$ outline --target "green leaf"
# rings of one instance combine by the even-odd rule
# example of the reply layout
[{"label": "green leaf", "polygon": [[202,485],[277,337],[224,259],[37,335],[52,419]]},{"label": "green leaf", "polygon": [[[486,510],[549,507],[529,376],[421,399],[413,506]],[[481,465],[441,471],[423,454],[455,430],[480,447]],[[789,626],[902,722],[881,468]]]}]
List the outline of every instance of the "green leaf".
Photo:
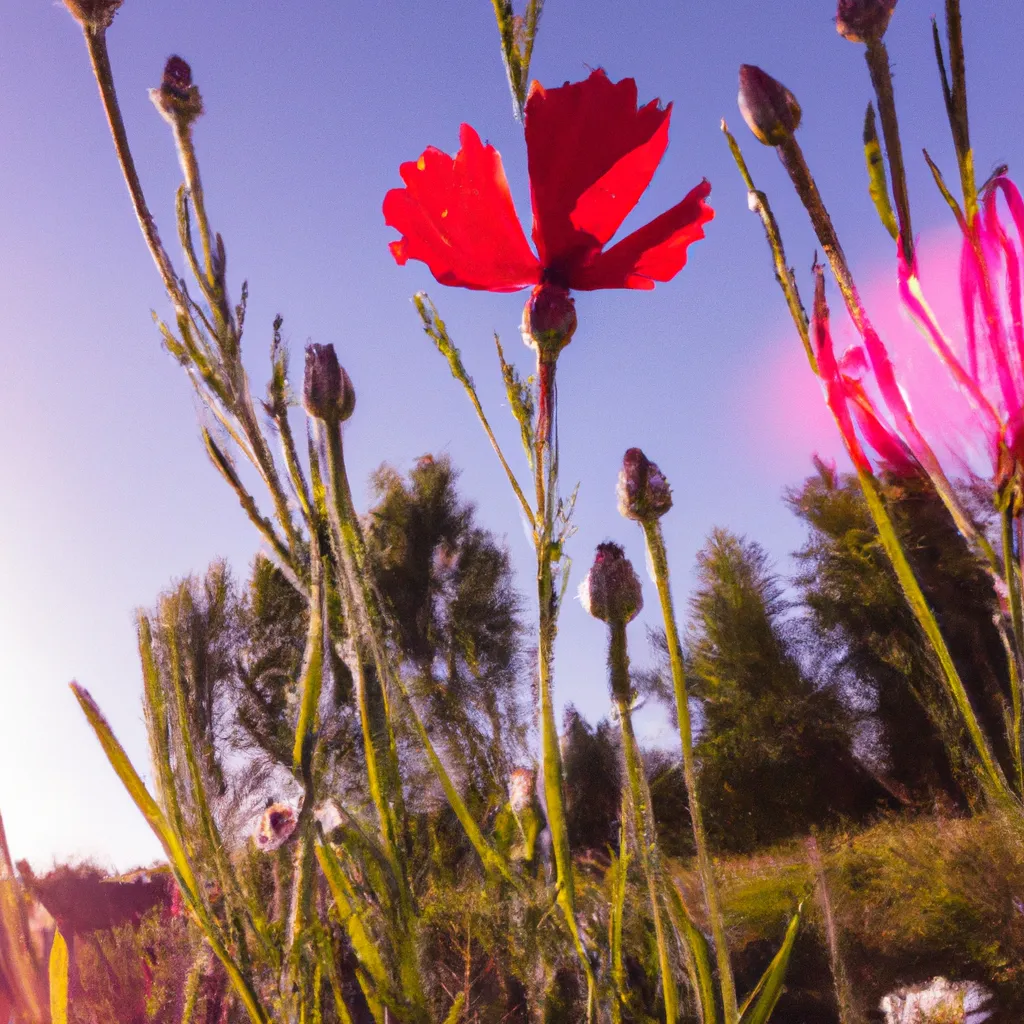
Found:
[{"label": "green leaf", "polygon": [[457,1024],[461,1016],[465,1002],[465,992],[460,992],[456,997],[445,1019],[444,1024]]},{"label": "green leaf", "polygon": [[884,161],[876,128],[875,111],[873,105],[869,103],[866,111],[863,132],[863,144],[869,179],[869,193],[884,227],[895,240],[898,236],[898,228],[890,200]]},{"label": "green leaf", "polygon": [[68,1024],[68,995],[69,957],[67,943],[58,928],[54,934],[49,960],[49,996],[51,1024]]},{"label": "green leaf", "polygon": [[756,986],[740,1009],[740,1024],[766,1024],[770,1017],[782,992],[784,980],[792,951],[797,935],[803,903],[801,902],[789,924],[781,946]]},{"label": "green leaf", "polygon": [[717,1024],[717,1010],[710,949],[707,939],[694,922],[674,880],[670,880],[666,888],[673,921],[683,940],[689,953],[688,966],[702,1024]]}]

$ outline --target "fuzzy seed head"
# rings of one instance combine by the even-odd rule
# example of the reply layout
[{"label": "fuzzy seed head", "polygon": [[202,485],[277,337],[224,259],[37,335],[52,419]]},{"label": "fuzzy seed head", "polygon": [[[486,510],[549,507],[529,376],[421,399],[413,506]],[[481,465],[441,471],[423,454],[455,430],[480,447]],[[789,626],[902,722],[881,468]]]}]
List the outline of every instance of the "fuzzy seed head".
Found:
[{"label": "fuzzy seed head", "polygon": [[742,65],[740,69],[738,103],[741,114],[755,136],[765,145],[777,146],[791,137],[800,124],[801,108],[793,95],[785,86],[756,66]]},{"label": "fuzzy seed head", "polygon": [[880,39],[884,36],[898,0],[838,0],[836,26],[838,33],[851,42],[866,43]]},{"label": "fuzzy seed head", "polygon": [[617,488],[620,513],[625,517],[640,522],[646,522],[660,518],[672,508],[671,488],[658,466],[647,458],[639,448],[630,448],[624,455]]},{"label": "fuzzy seed head", "polygon": [[554,362],[560,352],[571,340],[577,326],[577,319],[574,302],[567,289],[553,283],[544,283],[534,288],[524,308],[521,330],[524,342],[529,347],[537,351],[543,361]]},{"label": "fuzzy seed head", "polygon": [[597,547],[594,563],[580,586],[579,597],[588,613],[606,623],[628,623],[633,620],[643,607],[642,587],[630,561],[626,558],[622,547],[612,542],[604,542]]},{"label": "fuzzy seed head", "polygon": [[353,385],[346,371],[340,366],[333,345],[312,344],[306,348],[306,360],[303,393],[303,405],[310,416],[329,422],[343,422],[353,415],[355,404],[355,394]]},{"label": "fuzzy seed head", "polygon": [[74,18],[86,29],[94,32],[105,31],[111,24],[115,15],[124,0],[64,0],[65,5]]}]

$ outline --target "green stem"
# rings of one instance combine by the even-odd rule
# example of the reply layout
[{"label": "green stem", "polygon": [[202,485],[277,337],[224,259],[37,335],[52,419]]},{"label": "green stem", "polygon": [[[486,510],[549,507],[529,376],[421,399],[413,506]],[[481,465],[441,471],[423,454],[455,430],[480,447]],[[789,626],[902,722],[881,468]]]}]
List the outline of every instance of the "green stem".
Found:
[{"label": "green stem", "polygon": [[1002,526],[1002,541],[1005,578],[1008,591],[1014,641],[1013,650],[1007,652],[1010,680],[1012,711],[1011,730],[1011,752],[1018,794],[1024,798],[1024,769],[1021,746],[1022,714],[1021,683],[1017,661],[1024,649],[1024,608],[1022,608],[1021,577],[1017,563],[1013,556],[1013,539],[1015,518],[1008,502],[1001,514]]},{"label": "green stem", "polygon": [[939,661],[947,691],[965,724],[983,769],[982,783],[988,795],[1001,805],[1016,805],[1004,775],[993,755],[988,742],[978,722],[960,677],[933,613],[917,581],[884,503],[876,477],[862,470],[857,470],[861,487],[884,548],[895,571],[908,603]]},{"label": "green stem", "polygon": [[676,1024],[678,1013],[678,998],[669,946],[667,921],[660,890],[663,880],[650,793],[632,724],[630,704],[630,688],[625,621],[617,620],[609,623],[609,657],[610,683],[619,718],[628,781],[633,824],[641,866],[647,885],[655,931],[665,1008],[666,1024]]},{"label": "green stem", "polygon": [[[408,890],[408,877],[400,839],[404,831],[404,811],[397,754],[381,639],[375,633],[366,608],[366,590],[369,584],[365,572],[365,548],[357,525],[345,466],[340,424],[328,422],[325,426],[329,485],[333,503],[330,509],[331,524],[339,534],[339,549],[344,560],[349,593],[354,609],[362,613],[359,618],[368,620],[354,622],[358,664],[354,673],[371,796],[376,808],[389,858],[404,891]],[[382,697],[385,737],[382,763],[367,692],[363,656],[369,652],[375,664]]]},{"label": "green stem", "polygon": [[[486,840],[449,775],[413,702],[407,686],[393,665],[385,641],[386,624],[379,598],[373,584],[364,541],[358,522],[345,469],[339,424],[328,424],[326,430],[331,491],[335,499],[332,520],[336,520],[348,566],[349,584],[362,631],[369,644],[385,699],[384,710],[388,744],[387,763],[394,790],[393,800],[401,800],[401,785],[388,691],[397,690],[404,700],[411,722],[434,772],[453,810],[487,870],[513,882],[513,876],[507,863]],[[399,805],[394,834],[400,835],[398,822],[404,819],[404,809]]]},{"label": "green stem", "polygon": [[557,624],[558,604],[553,582],[554,539],[554,495],[557,491],[557,461],[550,427],[555,418],[555,362],[544,364],[538,354],[538,379],[547,390],[540,395],[537,416],[546,415],[549,428],[542,439],[540,428],[536,432],[534,463],[536,506],[534,517],[539,625],[538,642],[538,677],[544,793],[555,861],[557,901],[562,910],[587,980],[588,992],[588,1022],[592,1021],[596,1006],[596,981],[580,933],[576,917],[576,892],[563,789],[563,768],[553,700],[553,663]]},{"label": "green stem", "polygon": [[712,862],[708,848],[698,790],[694,758],[685,669],[670,584],[670,573],[662,531],[658,519],[648,519],[642,525],[659,597],[665,627],[681,742],[684,778],[689,805],[699,872],[715,948],[723,1006],[725,1024],[737,1024],[738,1010],[735,983],[729,956],[724,922]]},{"label": "green stem", "polygon": [[913,263],[913,242],[908,191],[893,90],[892,76],[887,49],[882,39],[872,39],[866,45],[866,59],[878,103],[879,114],[881,119],[887,159],[889,163],[893,197],[899,224],[899,233],[903,252],[909,264]]}]

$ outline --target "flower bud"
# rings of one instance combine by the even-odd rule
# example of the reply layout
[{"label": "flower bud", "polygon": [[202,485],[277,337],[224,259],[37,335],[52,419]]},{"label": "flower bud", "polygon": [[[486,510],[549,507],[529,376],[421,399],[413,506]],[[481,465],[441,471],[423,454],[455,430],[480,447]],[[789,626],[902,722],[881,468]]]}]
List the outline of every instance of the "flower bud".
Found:
[{"label": "flower bud", "polygon": [[310,416],[330,422],[343,422],[351,416],[355,407],[355,392],[347,372],[340,366],[333,345],[312,344],[306,348],[306,358],[303,397],[304,407]]},{"label": "flower bud", "polygon": [[274,852],[287,842],[296,830],[298,822],[298,817],[294,808],[284,803],[275,803],[266,808],[254,838],[257,847],[264,852]]},{"label": "flower bud", "polygon": [[553,283],[544,283],[534,288],[524,308],[521,330],[525,344],[537,351],[543,361],[554,362],[558,354],[571,340],[577,326],[577,319],[574,302],[567,289]]},{"label": "flower bud", "polygon": [[639,448],[631,448],[625,453],[618,481],[618,491],[619,511],[624,517],[641,522],[657,520],[672,508],[671,488],[657,465],[649,460]]},{"label": "flower bud", "polygon": [[197,86],[193,85],[191,68],[188,63],[177,55],[169,57],[165,65],[162,82],[159,88],[150,90],[150,96],[159,111],[170,124],[186,130],[203,112],[202,100]]},{"label": "flower bud", "polygon": [[614,543],[606,542],[598,545],[593,565],[579,588],[579,596],[584,608],[593,616],[607,623],[627,623],[633,620],[643,607],[641,584],[630,562],[625,556],[623,548]]},{"label": "flower bud", "polygon": [[535,788],[535,773],[531,768],[517,767],[511,774],[509,784],[509,802],[513,811],[518,814],[526,810],[533,803]]},{"label": "flower bud", "polygon": [[866,43],[879,40],[884,36],[895,7],[897,0],[838,0],[836,26],[838,33],[851,42]]},{"label": "flower bud", "polygon": [[777,146],[791,137],[799,125],[801,116],[801,108],[792,93],[783,85],[756,66],[741,65],[739,76],[740,85],[738,98],[739,108],[745,121],[759,141],[770,146]]},{"label": "flower bud", "polygon": [[124,0],[64,0],[66,7],[75,19],[86,29],[93,31],[102,31],[110,26],[116,12]]}]

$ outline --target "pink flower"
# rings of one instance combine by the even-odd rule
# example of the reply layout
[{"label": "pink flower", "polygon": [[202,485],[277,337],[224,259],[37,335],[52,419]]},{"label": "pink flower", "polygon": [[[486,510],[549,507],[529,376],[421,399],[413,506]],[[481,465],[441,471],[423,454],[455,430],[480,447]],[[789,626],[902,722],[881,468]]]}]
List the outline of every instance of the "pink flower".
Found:
[{"label": "pink flower", "polygon": [[[983,194],[981,207],[972,227],[966,228],[962,245],[960,283],[965,326],[963,352],[958,352],[938,323],[923,294],[916,267],[899,254],[899,286],[901,299],[951,376],[974,409],[985,438],[997,484],[1003,484],[1024,465],[1024,319],[1022,315],[1022,258],[1024,254],[1024,202],[1015,184],[1003,174],[992,181]],[[1002,195],[1009,218],[1000,215],[998,199]]]},{"label": "pink flower", "polygon": [[[887,469],[899,476],[909,476],[920,472],[920,467],[909,449],[896,433],[885,424],[861,380],[868,372],[868,357],[863,347],[853,346],[837,360],[834,352],[828,307],[825,298],[823,269],[817,263],[814,268],[816,277],[812,324],[812,340],[827,404],[836,421],[851,459],[858,470],[872,474],[872,468],[861,439],[874,451]],[[866,333],[873,349],[882,347],[872,328],[868,327]]]}]

